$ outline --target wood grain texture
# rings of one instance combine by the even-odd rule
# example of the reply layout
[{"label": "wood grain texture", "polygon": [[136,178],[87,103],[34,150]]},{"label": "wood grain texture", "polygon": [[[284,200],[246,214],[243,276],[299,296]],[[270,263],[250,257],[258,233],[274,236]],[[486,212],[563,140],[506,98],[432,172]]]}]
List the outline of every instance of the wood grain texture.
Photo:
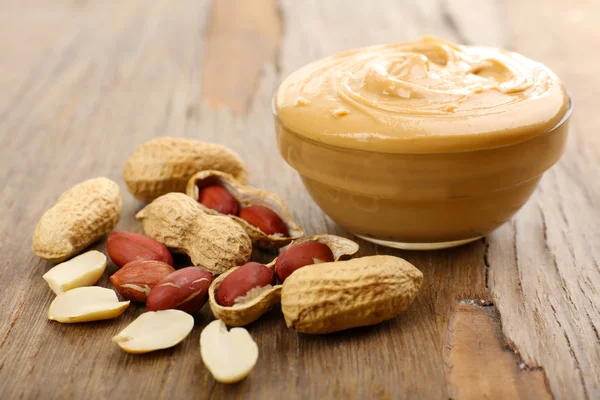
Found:
[{"label": "wood grain texture", "polygon": [[[209,1],[125,0],[118,2],[54,0],[0,1],[0,183],[4,187],[0,212],[0,302],[0,398],[114,398],[292,398],[478,398],[508,393],[522,398],[549,393],[560,399],[600,398],[600,296],[600,187],[596,178],[600,170],[600,122],[593,97],[600,91],[596,50],[600,37],[595,18],[600,6],[590,1],[498,1],[434,0],[401,2],[382,0],[367,8],[362,1]],[[287,329],[277,307],[248,327],[262,351],[256,368],[244,382],[229,386],[216,384],[199,359],[199,331],[213,318],[207,306],[198,315],[191,336],[175,348],[141,356],[125,354],[109,339],[143,311],[134,305],[118,320],[66,326],[45,319],[53,295],[40,276],[52,266],[31,254],[31,237],[36,221],[63,190],[82,180],[104,175],[118,182],[123,193],[123,216],[117,229],[141,232],[134,215],[143,205],[126,192],[121,176],[124,161],[141,142],[162,135],[182,136],[225,144],[241,154],[250,167],[252,185],[280,194],[308,235],[325,232],[347,235],[320,211],[303,188],[298,177],[277,154],[271,114],[271,98],[279,82],[298,66],[349,47],[414,39],[428,33],[452,40],[509,47],[546,63],[564,79],[576,103],[569,146],[563,160],[544,177],[540,189],[515,219],[484,240],[460,248],[431,252],[393,251],[361,242],[361,254],[392,254],[404,257],[424,272],[423,290],[402,316],[374,327],[323,336],[298,335]],[[480,368],[477,374],[467,375],[469,364],[493,363],[494,368]],[[256,251],[255,259],[268,262],[276,254]],[[471,299],[485,308],[461,305],[460,299]],[[107,273],[99,284],[111,288]],[[502,320],[489,318],[496,308]],[[105,252],[103,241],[92,247]]]},{"label": "wood grain texture", "polygon": [[540,187],[530,201],[512,222],[502,227],[490,237],[489,259],[490,267],[489,280],[492,297],[502,316],[504,333],[529,367],[544,366],[553,393],[558,398],[597,398],[600,394],[600,186],[596,175],[600,169],[600,144],[597,133],[600,121],[590,94],[600,91],[600,80],[591,73],[598,68],[597,57],[588,51],[600,43],[600,33],[590,25],[600,10],[598,2],[574,1],[563,12],[539,13],[537,23],[550,28],[545,31],[532,29],[531,23],[524,15],[547,7],[547,2],[536,1],[526,2],[508,1],[507,14],[514,28],[513,41],[515,50],[548,63],[564,81],[575,103],[575,113],[572,119],[568,149],[560,162],[544,176]]},{"label": "wood grain texture", "polygon": [[267,62],[276,66],[276,59],[281,33],[281,20],[276,0],[214,0],[210,17],[210,27],[206,36],[206,52],[202,68],[202,92],[207,103],[213,107],[228,106],[236,115],[246,111],[252,102],[263,66]]}]

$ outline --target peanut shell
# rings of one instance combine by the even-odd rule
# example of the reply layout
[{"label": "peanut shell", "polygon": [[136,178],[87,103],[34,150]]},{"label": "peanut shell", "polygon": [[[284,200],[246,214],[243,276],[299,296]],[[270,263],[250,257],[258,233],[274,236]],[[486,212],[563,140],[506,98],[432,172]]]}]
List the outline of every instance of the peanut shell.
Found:
[{"label": "peanut shell", "polygon": [[230,270],[214,279],[209,289],[209,304],[212,312],[216,319],[221,319],[229,326],[245,326],[255,321],[267,311],[270,306],[280,302],[281,285],[272,286],[270,285],[263,290],[258,292],[256,296],[243,303],[237,304],[231,307],[225,307],[218,304],[216,298],[216,291],[221,283],[228,275],[241,267],[237,267]]},{"label": "peanut shell", "polygon": [[38,222],[33,235],[32,244],[32,250],[39,257],[56,263],[61,262],[75,255],[114,229],[120,219],[122,203],[119,187],[116,183],[108,178],[101,177],[87,180],[74,186],[60,195],[53,207],[44,213]]},{"label": "peanut shell", "polygon": [[[237,304],[232,307],[225,307],[218,304],[216,300],[216,292],[221,282],[231,273],[240,267],[236,267],[214,279],[209,289],[209,304],[212,312],[215,318],[223,320],[228,326],[245,326],[255,321],[267,311],[269,307],[280,302],[282,285],[269,286],[262,290],[255,292],[255,296],[251,296],[247,301]],[[334,235],[320,234],[295,241],[289,246],[311,240],[323,243],[330,247],[334,255],[335,261],[348,258],[357,252],[359,248],[358,244],[348,239]],[[274,268],[277,258],[265,265],[271,268]]]},{"label": "peanut shell", "polygon": [[[304,235],[304,231],[292,218],[286,205],[280,197],[275,194],[266,191],[243,185],[231,175],[215,170],[205,170],[197,173],[192,176],[188,182],[187,187],[187,194],[196,200],[199,198],[199,186],[219,185],[223,187],[239,202],[242,207],[246,207],[252,205],[257,205],[266,207],[278,214],[288,228],[290,236],[286,237],[279,235],[270,235],[266,234],[256,227],[239,217],[234,215],[228,215],[234,220],[243,227],[255,246],[266,249],[277,249],[282,247],[299,238]],[[219,215],[218,212],[200,204],[200,205],[208,214]]]},{"label": "peanut shell", "polygon": [[168,193],[158,198],[141,210],[135,217],[141,221],[145,234],[168,247],[174,252],[187,254],[195,266],[202,267],[216,274],[221,274],[234,267],[246,263],[250,257],[252,249],[251,241],[245,231],[237,223],[225,216],[207,214],[197,201],[182,193]]},{"label": "peanut shell", "polygon": [[339,331],[355,327],[373,325],[395,317],[407,308],[416,296],[422,284],[423,274],[410,263],[400,258],[382,255],[359,258],[346,261],[307,266],[296,271],[286,279],[281,291],[281,301],[282,309],[287,325],[302,333],[321,334]]},{"label": "peanut shell", "polygon": [[161,137],[149,141],[139,146],[127,161],[123,171],[123,177],[130,193],[140,201],[150,202],[162,195],[171,192],[185,192],[187,183],[190,177],[199,170],[213,169],[229,173],[239,181],[244,183],[248,181],[248,170],[239,155],[232,150],[224,146],[190,139],[171,137]]}]

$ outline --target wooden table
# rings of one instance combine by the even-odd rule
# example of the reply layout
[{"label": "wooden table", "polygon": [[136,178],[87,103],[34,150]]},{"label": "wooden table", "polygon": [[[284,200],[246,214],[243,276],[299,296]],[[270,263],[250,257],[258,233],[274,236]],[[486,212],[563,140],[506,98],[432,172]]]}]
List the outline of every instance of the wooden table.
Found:
[{"label": "wooden table", "polygon": [[[241,0],[117,0],[7,0],[0,2],[0,156],[2,195],[0,218],[0,399],[153,399],[212,398],[301,399],[348,398],[536,398],[600,399],[600,115],[597,97],[599,92],[600,2],[589,0],[374,1],[322,0],[309,1]],[[393,254],[406,258],[425,273],[423,289],[411,307],[398,318],[377,326],[324,336],[301,336],[286,328],[278,308],[247,328],[260,346],[260,359],[250,378],[232,387],[216,383],[200,361],[199,332],[212,318],[207,306],[198,316],[193,334],[176,348],[140,356],[125,354],[109,339],[142,312],[142,307],[130,307],[124,316],[112,321],[67,326],[45,319],[53,295],[41,277],[52,265],[35,257],[30,249],[35,222],[63,190],[84,179],[104,175],[117,181],[123,190],[124,208],[118,230],[142,231],[133,214],[143,206],[126,192],[121,173],[125,159],[142,142],[161,135],[183,136],[226,144],[242,154],[252,171],[252,184],[280,194],[309,234],[328,232],[347,236],[315,206],[294,172],[277,154],[271,114],[270,99],[282,78],[305,63],[346,48],[414,39],[429,33],[462,43],[495,45],[519,51],[552,67],[564,80],[576,103],[568,149],[560,163],[544,176],[540,187],[518,216],[484,240],[450,250],[430,252],[393,251],[361,242],[361,254]],[[258,260],[268,260],[273,254],[259,253]],[[108,272],[99,284],[109,288]],[[92,247],[105,252],[103,241]]]}]

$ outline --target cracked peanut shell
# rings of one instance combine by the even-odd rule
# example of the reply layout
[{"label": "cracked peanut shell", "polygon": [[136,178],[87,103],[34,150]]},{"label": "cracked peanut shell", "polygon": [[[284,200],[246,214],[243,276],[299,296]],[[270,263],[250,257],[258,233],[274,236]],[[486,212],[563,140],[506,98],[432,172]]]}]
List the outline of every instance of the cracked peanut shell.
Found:
[{"label": "cracked peanut shell", "polygon": [[335,332],[351,328],[376,324],[395,317],[407,308],[416,296],[422,284],[423,274],[415,267],[407,261],[397,257],[378,255],[359,258],[346,261],[307,266],[296,271],[286,279],[281,291],[281,305],[287,326],[301,333],[320,334]]},{"label": "cracked peanut shell", "polygon": [[145,202],[150,202],[162,195],[171,192],[185,192],[188,180],[195,173],[202,170],[211,169],[222,171],[230,174],[243,184],[248,181],[248,169],[239,155],[229,148],[218,144],[189,139],[172,137],[161,137],[149,141],[139,146],[126,162],[123,172],[123,177],[130,193],[139,200]]},{"label": "cracked peanut shell", "polygon": [[[229,326],[245,326],[255,321],[263,315],[271,306],[279,303],[281,299],[281,284],[265,287],[264,290],[257,290],[247,297],[244,302],[235,305],[231,307],[225,307],[218,304],[216,300],[216,293],[221,282],[231,273],[241,267],[236,267],[214,279],[209,289],[209,304],[212,312],[216,319],[221,319]],[[359,249],[359,245],[351,240],[334,235],[324,234],[320,234],[294,241],[289,247],[308,241],[316,241],[327,245],[332,251],[334,255],[334,260],[344,260],[353,256]],[[277,259],[276,259],[265,265],[274,269]]]},{"label": "cracked peanut shell", "polygon": [[122,203],[119,187],[115,182],[107,178],[101,177],[87,180],[74,186],[60,195],[53,207],[46,211],[38,222],[33,235],[32,244],[32,250],[39,257],[56,263],[61,262],[75,255],[113,230],[120,218]]},{"label": "cracked peanut shell", "polygon": [[168,193],[156,199],[137,214],[136,218],[141,221],[145,234],[168,247],[174,252],[187,254],[195,266],[202,267],[215,274],[221,274],[234,267],[245,263],[251,257],[252,245],[250,239],[244,230],[237,223],[225,216],[207,214],[194,199],[182,193]]},{"label": "cracked peanut shell", "polygon": [[[207,170],[198,172],[191,177],[187,185],[187,194],[198,201],[200,188],[202,187],[214,185],[222,186],[235,198],[242,208],[252,205],[257,205],[269,208],[277,214],[283,221],[287,227],[289,232],[289,236],[273,235],[266,234],[240,217],[233,215],[228,216],[242,226],[251,239],[255,246],[266,249],[278,249],[303,236],[304,232],[302,228],[293,219],[285,203],[279,196],[270,192],[243,185],[236,180],[234,176],[215,170]],[[220,215],[217,211],[211,209],[199,203],[202,208],[209,214]]]}]

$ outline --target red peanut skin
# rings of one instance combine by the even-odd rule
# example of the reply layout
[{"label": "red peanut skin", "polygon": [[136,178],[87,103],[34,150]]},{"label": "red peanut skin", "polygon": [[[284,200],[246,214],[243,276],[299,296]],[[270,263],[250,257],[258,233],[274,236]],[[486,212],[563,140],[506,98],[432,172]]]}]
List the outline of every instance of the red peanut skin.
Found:
[{"label": "red peanut skin", "polygon": [[252,288],[259,287],[263,287],[273,283],[274,279],[274,271],[262,264],[254,262],[250,262],[245,264],[230,274],[222,281],[217,290],[216,297],[217,303],[222,306],[229,307],[235,305],[235,299],[248,293]]},{"label": "red peanut skin", "polygon": [[243,208],[240,212],[238,216],[250,224],[256,227],[266,234],[271,235],[279,234],[285,237],[289,237],[289,232],[287,226],[279,216],[272,210],[266,207],[256,205]]},{"label": "red peanut skin", "polygon": [[170,274],[160,281],[151,291],[146,302],[146,311],[156,311],[170,309],[177,309],[191,314],[199,310],[206,302],[208,298],[208,290],[213,278],[212,273],[197,267],[186,267]]},{"label": "red peanut skin", "polygon": [[282,282],[296,270],[305,266],[321,262],[334,262],[334,256],[332,250],[326,245],[322,243],[314,241],[308,241],[299,244],[290,246],[279,255],[276,262],[276,272],[278,279]]},{"label": "red peanut skin", "polygon": [[132,261],[154,260],[163,262],[171,266],[174,264],[172,256],[166,246],[149,237],[139,234],[131,232],[115,231],[108,236],[106,245],[108,254],[112,261],[120,268]]},{"label": "red peanut skin", "polygon": [[200,188],[198,202],[202,203],[205,206],[222,214],[231,215],[238,215],[239,207],[237,200],[225,188],[215,185]]},{"label": "red peanut skin", "polygon": [[136,260],[126,264],[109,278],[114,285],[116,291],[129,300],[136,302],[145,303],[147,299],[147,294],[133,289],[121,286],[124,284],[134,284],[142,287],[146,285],[151,289],[164,278],[175,271],[173,267],[163,262],[154,260],[144,260],[142,261]]}]

